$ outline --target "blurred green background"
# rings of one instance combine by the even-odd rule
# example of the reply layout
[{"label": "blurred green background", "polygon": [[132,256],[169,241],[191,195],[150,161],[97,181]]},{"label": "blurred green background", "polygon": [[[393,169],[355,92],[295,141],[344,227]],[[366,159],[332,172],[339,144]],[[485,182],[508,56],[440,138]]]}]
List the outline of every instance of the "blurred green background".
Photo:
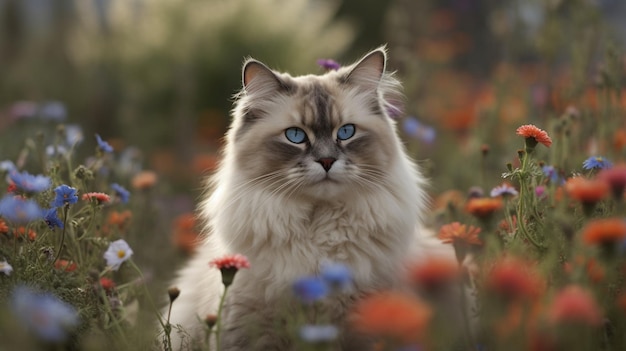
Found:
[{"label": "blurred green background", "polygon": [[[432,180],[432,196],[455,189],[463,191],[474,185],[496,186],[507,162],[514,162],[516,144],[509,141],[516,127],[529,122],[552,130],[570,105],[583,117],[596,113],[597,87],[609,84],[622,85],[625,4],[619,0],[347,0],[343,1],[291,0],[0,0],[0,158],[15,159],[24,143],[11,127],[44,112],[65,123],[83,126],[85,150],[94,150],[96,132],[115,147],[118,157],[131,157],[139,162],[139,169],[155,170],[160,178],[152,200],[159,214],[151,219],[155,247],[168,246],[176,216],[192,211],[201,193],[201,178],[214,167],[223,134],[228,124],[233,95],[240,87],[240,68],[245,57],[252,56],[275,68],[297,74],[323,72],[316,64],[318,58],[330,58],[348,64],[371,49],[387,42],[391,58],[390,67],[398,72],[407,92],[403,115],[397,119],[407,146]],[[623,156],[624,150],[610,147],[614,131],[605,131],[596,148],[612,156]],[[581,134],[597,132],[597,122],[580,122]],[[148,267],[163,260],[135,250]],[[623,98],[613,105],[616,118],[623,118]],[[584,159],[589,149],[570,150]],[[37,128],[51,128],[50,124],[40,123]]]}]

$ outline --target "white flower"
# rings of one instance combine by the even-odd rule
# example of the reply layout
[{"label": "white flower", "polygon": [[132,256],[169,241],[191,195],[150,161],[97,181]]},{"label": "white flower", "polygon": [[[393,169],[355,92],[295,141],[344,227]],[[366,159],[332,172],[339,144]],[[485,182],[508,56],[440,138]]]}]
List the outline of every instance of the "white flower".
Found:
[{"label": "white flower", "polygon": [[0,263],[0,272],[4,273],[8,276],[13,271],[13,267],[5,260],[1,262]]},{"label": "white flower", "polygon": [[331,325],[313,325],[307,324],[300,327],[300,335],[301,339],[307,342],[312,343],[318,343],[329,342],[335,340],[338,336],[338,330],[335,326]]},{"label": "white flower", "polygon": [[114,270],[118,270],[123,262],[127,260],[132,256],[133,252],[132,250],[126,241],[120,238],[119,240],[112,242],[109,246],[107,250],[104,254],[104,258],[107,262],[107,264],[110,268]]}]

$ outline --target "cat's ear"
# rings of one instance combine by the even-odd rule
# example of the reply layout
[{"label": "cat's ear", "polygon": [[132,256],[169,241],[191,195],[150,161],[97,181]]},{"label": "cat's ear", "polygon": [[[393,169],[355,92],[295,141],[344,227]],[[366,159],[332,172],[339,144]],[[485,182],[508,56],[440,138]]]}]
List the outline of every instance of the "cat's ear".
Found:
[{"label": "cat's ear", "polygon": [[385,71],[386,61],[387,59],[385,47],[381,47],[370,52],[354,65],[345,78],[345,81],[351,84],[368,91],[376,90]]},{"label": "cat's ear", "polygon": [[253,59],[248,59],[245,63],[242,72],[242,81],[244,89],[249,93],[262,95],[280,90],[285,85],[279,77],[270,69],[262,63]]}]

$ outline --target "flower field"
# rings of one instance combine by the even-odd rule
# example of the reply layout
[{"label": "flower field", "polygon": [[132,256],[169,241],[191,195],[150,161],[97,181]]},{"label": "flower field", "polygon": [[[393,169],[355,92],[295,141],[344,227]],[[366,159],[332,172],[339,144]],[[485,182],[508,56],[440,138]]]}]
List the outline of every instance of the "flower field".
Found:
[{"label": "flower field", "polygon": [[[378,31],[385,34],[392,68],[405,87],[406,100],[392,102],[398,110],[389,111],[407,148],[430,183],[431,208],[427,225],[441,243],[454,252],[453,256],[426,255],[407,262],[406,272],[391,272],[407,283],[403,291],[382,291],[357,301],[349,310],[349,327],[372,341],[372,350],[612,350],[626,350],[626,37],[613,17],[626,12],[618,1],[429,1],[387,1]],[[29,39],[29,32],[0,16],[0,103],[0,350],[171,350],[171,333],[186,333],[168,320],[167,309],[181,292],[168,284],[176,270],[195,249],[199,225],[192,212],[202,193],[202,179],[216,167],[222,135],[228,122],[229,96],[237,89],[241,60],[248,54],[297,72],[319,73],[359,56],[364,41],[355,24],[334,15],[352,7],[309,7],[308,1],[294,1],[293,15],[315,10],[318,22],[270,21],[267,6],[277,6],[268,0],[259,8],[237,1],[211,9],[226,14],[223,21],[210,20],[201,13],[218,2],[174,6],[172,1],[160,0],[148,7],[151,19],[135,29],[128,13],[112,5],[107,29],[76,5],[49,38]],[[314,310],[328,299],[352,292],[350,269],[337,262],[326,265],[319,275],[305,276],[293,282],[292,292],[300,307],[283,331],[297,350],[337,350],[344,330]],[[226,294],[238,270],[255,265],[239,254],[207,262],[207,269],[221,269]],[[215,315],[199,316],[206,324],[206,337],[189,349],[207,350],[220,342],[221,309]],[[0,15],[27,10],[13,1],[0,2]],[[236,24],[243,17],[262,30],[245,30]],[[152,35],[147,24],[159,22],[161,36]],[[50,42],[64,54],[46,51]],[[358,2],[359,7],[377,9],[376,5]],[[181,42],[170,33],[183,33]],[[88,23],[88,30],[72,23]],[[207,50],[194,43],[208,42]]]}]

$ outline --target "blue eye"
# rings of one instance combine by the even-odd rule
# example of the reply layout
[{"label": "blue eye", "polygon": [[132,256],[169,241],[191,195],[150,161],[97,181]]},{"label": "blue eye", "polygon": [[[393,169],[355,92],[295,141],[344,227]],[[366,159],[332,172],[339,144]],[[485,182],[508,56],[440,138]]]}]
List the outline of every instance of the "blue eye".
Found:
[{"label": "blue eye", "polygon": [[340,140],[346,140],[354,136],[355,132],[355,128],[354,124],[348,124],[341,126],[337,132],[337,138]]},{"label": "blue eye", "polygon": [[290,127],[285,130],[285,135],[288,140],[294,143],[299,144],[307,140],[307,136],[303,129],[296,127]]}]

